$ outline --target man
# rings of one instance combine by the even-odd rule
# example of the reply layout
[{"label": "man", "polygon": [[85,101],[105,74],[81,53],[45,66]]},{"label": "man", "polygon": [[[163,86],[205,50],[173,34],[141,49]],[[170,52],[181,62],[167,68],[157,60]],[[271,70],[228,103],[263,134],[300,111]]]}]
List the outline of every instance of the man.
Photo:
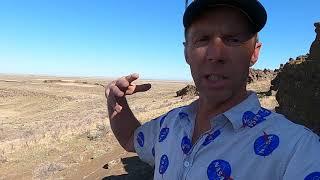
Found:
[{"label": "man", "polygon": [[262,43],[258,42],[258,32],[264,27],[267,17],[264,7],[256,0],[196,0],[189,5],[185,12],[183,20],[185,31],[185,59],[190,66],[192,77],[199,91],[199,99],[187,106],[174,109],[158,118],[141,125],[134,116],[128,105],[125,96],[150,89],[150,84],[136,85],[132,82],[138,78],[137,73],[121,78],[111,83],[106,90],[111,127],[117,139],[124,149],[131,152],[136,152],[143,161],[155,166],[154,179],[208,179],[212,180],[229,179],[252,180],[260,179],[268,180],[284,179],[288,180],[299,179],[304,180],[320,179],[320,146],[319,137],[302,126],[292,123],[283,116],[261,107],[256,94],[246,90],[246,82],[248,75],[249,67],[256,63]]}]

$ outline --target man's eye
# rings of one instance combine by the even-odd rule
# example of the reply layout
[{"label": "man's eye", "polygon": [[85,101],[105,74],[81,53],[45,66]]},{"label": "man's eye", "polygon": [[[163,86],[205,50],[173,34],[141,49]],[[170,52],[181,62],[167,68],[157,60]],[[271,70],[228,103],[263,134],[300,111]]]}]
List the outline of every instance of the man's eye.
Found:
[{"label": "man's eye", "polygon": [[196,40],[196,42],[203,42],[208,40],[208,37],[204,36],[205,37],[201,37]]},{"label": "man's eye", "polygon": [[225,36],[227,37],[223,37],[223,40],[226,45],[231,46],[238,46],[244,43],[244,41],[241,37],[237,36]]},{"label": "man's eye", "polygon": [[194,46],[199,47],[204,45],[209,41],[209,37],[207,36],[203,36],[201,37],[200,37],[196,39],[195,40],[193,44]]},{"label": "man's eye", "polygon": [[234,43],[239,43],[240,41],[240,39],[238,38],[233,37],[229,37],[225,39],[227,42]]}]

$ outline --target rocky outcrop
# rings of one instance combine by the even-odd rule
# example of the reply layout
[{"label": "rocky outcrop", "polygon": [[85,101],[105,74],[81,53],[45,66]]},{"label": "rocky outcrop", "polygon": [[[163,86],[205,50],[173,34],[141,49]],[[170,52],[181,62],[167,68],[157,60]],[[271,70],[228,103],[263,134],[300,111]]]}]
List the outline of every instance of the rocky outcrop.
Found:
[{"label": "rocky outcrop", "polygon": [[313,25],[317,28],[315,30],[316,34],[317,34],[315,39],[310,48],[310,53],[309,58],[312,60],[316,60],[320,61],[320,22],[318,22]]},{"label": "rocky outcrop", "polygon": [[272,70],[266,69],[262,70],[250,68],[249,71],[249,73],[247,82],[250,83],[256,82],[262,80],[270,80],[274,78],[277,74],[278,73]]},{"label": "rocky outcrop", "polygon": [[177,97],[181,96],[181,98],[190,97],[194,97],[199,95],[199,92],[198,92],[196,87],[193,85],[187,85],[187,86],[180,90],[176,92],[177,96]]},{"label": "rocky outcrop", "polygon": [[[280,106],[276,107],[276,111],[288,117],[288,118],[296,123],[302,124],[306,126],[315,132],[320,134],[320,115],[319,111],[320,103],[320,57],[318,57],[316,52],[320,49],[320,45],[314,42],[311,47],[309,55],[298,56],[295,60],[292,59],[279,69],[278,75],[271,81],[272,87],[269,89],[277,91],[276,98]],[[317,34],[317,38],[319,38],[319,30],[316,30]]]},{"label": "rocky outcrop", "polygon": [[[248,84],[251,83],[266,80],[272,80],[277,74],[277,72],[272,70],[266,69],[263,70],[250,68],[249,71],[249,73],[247,81]],[[177,96],[178,97],[185,98],[194,97],[199,95],[199,93],[194,85],[187,85],[187,86],[180,90],[176,92]]]}]

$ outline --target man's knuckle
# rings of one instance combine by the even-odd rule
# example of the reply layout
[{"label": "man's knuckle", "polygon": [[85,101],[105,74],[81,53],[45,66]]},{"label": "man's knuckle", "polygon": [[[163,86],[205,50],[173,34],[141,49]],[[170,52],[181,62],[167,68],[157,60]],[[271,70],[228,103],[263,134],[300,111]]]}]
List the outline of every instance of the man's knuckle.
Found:
[{"label": "man's knuckle", "polygon": [[118,87],[123,88],[130,86],[129,85],[128,81],[127,81],[124,79],[120,80],[119,80],[117,84]]},{"label": "man's knuckle", "polygon": [[115,93],[117,91],[117,87],[114,85],[113,84],[110,88],[110,92]]},{"label": "man's knuckle", "polygon": [[121,78],[117,80],[115,84],[116,85],[120,84],[122,80],[121,79]]}]

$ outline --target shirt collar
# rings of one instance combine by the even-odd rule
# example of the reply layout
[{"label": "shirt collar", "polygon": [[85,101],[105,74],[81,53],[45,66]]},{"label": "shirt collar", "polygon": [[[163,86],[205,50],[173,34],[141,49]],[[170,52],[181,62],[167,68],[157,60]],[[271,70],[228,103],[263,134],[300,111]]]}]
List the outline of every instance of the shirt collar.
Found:
[{"label": "shirt collar", "polygon": [[[254,113],[256,113],[260,110],[261,106],[258,97],[255,92],[251,91],[249,91],[249,96],[244,100],[240,103],[225,112],[214,117],[210,119],[210,123],[212,127],[213,125],[219,123],[223,123],[228,120],[230,121],[235,131],[236,130],[237,130],[244,126],[242,120],[243,114],[248,111],[250,111]],[[184,107],[181,112],[187,113],[192,124],[194,125],[194,121],[196,116],[197,111],[198,103],[199,100],[196,100],[189,105]],[[221,121],[219,122],[216,121]]]},{"label": "shirt collar", "polygon": [[235,130],[237,130],[244,126],[242,120],[243,116],[245,112],[250,111],[256,114],[261,108],[261,106],[258,97],[255,92],[249,91],[249,96],[244,100],[240,103],[223,113],[224,116],[231,122],[234,129]]},{"label": "shirt collar", "polygon": [[198,99],[194,101],[190,104],[184,107],[181,112],[187,113],[188,115],[188,119],[193,125],[194,123],[194,121],[196,117],[197,112],[198,102],[199,100]]}]

